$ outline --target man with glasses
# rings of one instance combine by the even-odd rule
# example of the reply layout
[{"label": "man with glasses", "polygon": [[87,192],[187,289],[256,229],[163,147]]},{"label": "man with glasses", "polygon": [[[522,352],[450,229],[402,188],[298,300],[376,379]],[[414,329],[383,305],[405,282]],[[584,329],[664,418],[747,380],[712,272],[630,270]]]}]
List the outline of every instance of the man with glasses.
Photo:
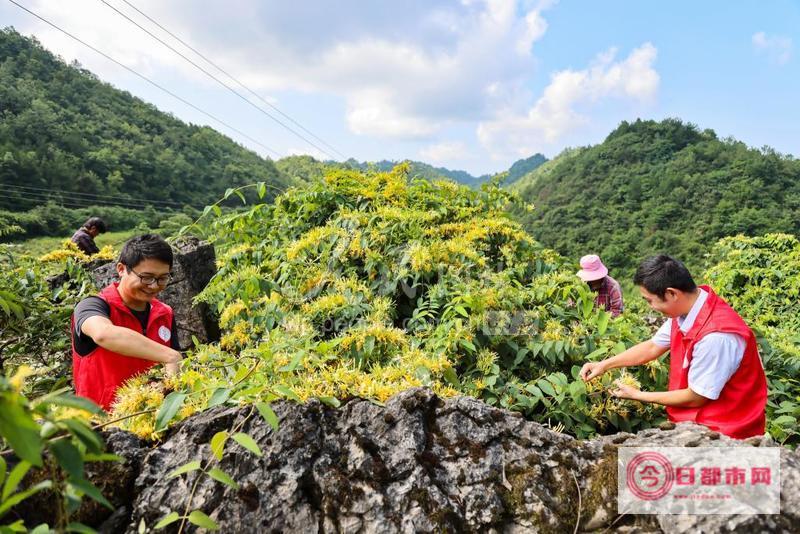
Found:
[{"label": "man with glasses", "polygon": [[160,362],[163,366],[168,374],[178,373],[180,356],[172,309],[155,298],[170,283],[173,258],[171,247],[158,235],[146,234],[131,238],[123,246],[117,266],[119,281],[108,286],[97,295],[82,300],[74,310],[71,327],[74,387],[77,394],[89,398],[106,410],[111,408],[118,388],[128,379],[149,369]]}]

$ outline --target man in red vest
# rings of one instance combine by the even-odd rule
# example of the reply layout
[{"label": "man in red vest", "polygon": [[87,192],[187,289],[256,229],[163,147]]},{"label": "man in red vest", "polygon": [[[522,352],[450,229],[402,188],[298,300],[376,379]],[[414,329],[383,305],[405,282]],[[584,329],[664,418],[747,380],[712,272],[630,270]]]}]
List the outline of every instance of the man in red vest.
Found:
[{"label": "man in red vest", "polygon": [[117,265],[119,281],[108,286],[96,296],[86,298],[77,305],[72,317],[72,346],[74,386],[77,394],[89,398],[106,410],[111,408],[118,388],[128,379],[161,363],[168,373],[176,373],[181,359],[172,311],[169,306],[155,298],[169,284],[173,258],[171,247],[158,235],[146,234],[131,238],[123,247]]},{"label": "man in red vest", "polygon": [[637,270],[634,281],[643,297],[653,309],[667,316],[667,320],[653,338],[603,361],[586,363],[579,373],[584,380],[590,380],[610,369],[644,364],[670,351],[669,392],[646,392],[621,384],[611,393],[618,397],[664,405],[671,422],[692,421],[732,437],[741,439],[764,434],[767,384],[755,337],[742,318],[708,286],[696,286],[689,272],[681,262],[664,254],[646,259]]}]

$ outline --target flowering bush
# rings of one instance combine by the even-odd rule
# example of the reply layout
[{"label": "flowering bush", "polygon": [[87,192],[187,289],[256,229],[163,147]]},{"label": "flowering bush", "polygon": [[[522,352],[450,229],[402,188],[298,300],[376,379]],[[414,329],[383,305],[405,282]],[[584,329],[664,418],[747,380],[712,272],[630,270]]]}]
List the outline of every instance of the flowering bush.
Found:
[{"label": "flowering bush", "polygon": [[[344,398],[363,397],[380,402],[409,387],[428,386],[442,396],[469,394],[584,436],[604,430],[641,428],[659,420],[656,410],[630,401],[609,400],[606,390],[613,375],[587,387],[576,375],[586,357],[597,358],[625,348],[648,334],[645,325],[629,317],[615,319],[593,308],[593,296],[559,255],[538,245],[505,212],[516,197],[492,184],[477,191],[451,183],[409,179],[406,165],[389,172],[332,171],[322,181],[283,194],[273,203],[211,218],[203,231],[215,238],[219,271],[199,298],[218,311],[223,332],[220,344],[201,347],[184,362],[182,375],[171,385],[170,410],[176,418],[221,402],[259,402],[281,397],[301,400],[317,398],[334,405]],[[144,381],[135,381],[119,393],[114,417],[159,406],[163,394]],[[146,437],[160,430],[158,420],[150,414],[124,421],[123,425]],[[639,378],[646,387],[664,387],[666,367],[657,365],[641,371]]]},{"label": "flowering bush", "polygon": [[800,414],[800,294],[800,242],[795,236],[784,234],[769,234],[759,237],[736,236],[720,240],[711,253],[713,265],[706,275],[712,285],[747,321],[759,338],[759,346],[769,385],[767,413],[769,433],[781,441],[795,445],[800,440],[797,425]]}]

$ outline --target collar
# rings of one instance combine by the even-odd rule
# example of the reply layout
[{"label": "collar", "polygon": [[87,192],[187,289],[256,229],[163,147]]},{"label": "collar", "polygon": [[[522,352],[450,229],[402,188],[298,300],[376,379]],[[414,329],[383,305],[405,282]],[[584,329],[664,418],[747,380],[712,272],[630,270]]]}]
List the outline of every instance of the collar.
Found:
[{"label": "collar", "polygon": [[694,324],[700,311],[705,303],[709,295],[708,292],[701,288],[699,288],[700,293],[689,312],[684,316],[678,316],[677,321],[680,329],[684,334],[688,333]]}]

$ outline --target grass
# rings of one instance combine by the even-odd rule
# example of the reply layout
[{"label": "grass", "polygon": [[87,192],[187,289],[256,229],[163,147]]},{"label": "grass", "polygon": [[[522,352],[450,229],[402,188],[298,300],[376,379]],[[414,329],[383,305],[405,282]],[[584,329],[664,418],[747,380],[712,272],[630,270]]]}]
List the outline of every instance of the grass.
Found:
[{"label": "grass", "polygon": [[[27,254],[31,256],[37,257],[60,248],[63,241],[72,237],[68,235],[61,237],[38,237],[16,243],[14,248],[20,253]],[[141,230],[134,229],[124,230],[125,231],[109,232],[102,234],[95,238],[95,242],[99,248],[109,244],[113,245],[115,249],[119,249],[124,242],[131,237],[141,232]]]}]

